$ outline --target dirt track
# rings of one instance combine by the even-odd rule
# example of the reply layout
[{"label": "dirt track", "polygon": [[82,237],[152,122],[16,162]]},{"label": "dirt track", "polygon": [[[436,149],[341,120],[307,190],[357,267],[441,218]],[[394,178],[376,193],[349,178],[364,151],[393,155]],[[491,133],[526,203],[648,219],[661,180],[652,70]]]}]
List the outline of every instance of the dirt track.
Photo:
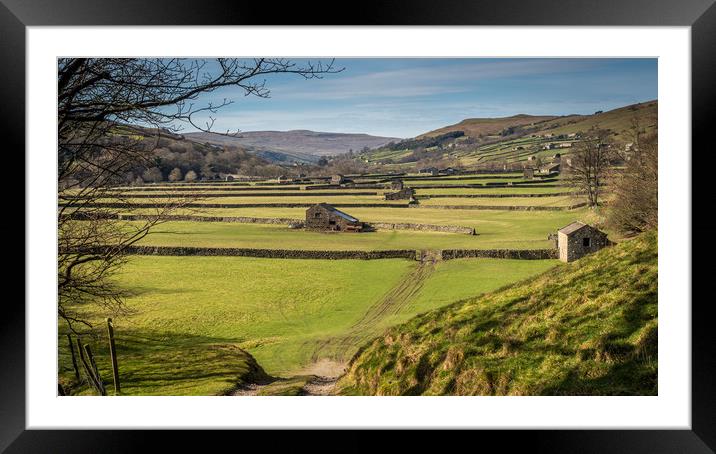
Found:
[{"label": "dirt track", "polygon": [[[311,357],[313,363],[295,375],[311,377],[302,387],[299,395],[334,395],[337,380],[344,373],[348,360],[361,345],[377,334],[373,328],[385,318],[399,313],[405,306],[421,289],[425,281],[434,271],[437,257],[428,252],[412,271],[403,278],[364,314],[359,320],[354,323],[344,335],[328,338],[306,347],[313,349]],[[231,395],[256,395],[265,387],[281,381],[291,379],[278,379],[270,383],[246,385]]]}]

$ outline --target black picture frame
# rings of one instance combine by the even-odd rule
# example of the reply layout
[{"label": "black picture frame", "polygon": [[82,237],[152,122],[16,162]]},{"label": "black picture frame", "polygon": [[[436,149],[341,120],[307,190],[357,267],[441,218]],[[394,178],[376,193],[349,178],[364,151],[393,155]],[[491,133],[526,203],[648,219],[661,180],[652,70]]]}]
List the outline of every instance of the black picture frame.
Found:
[{"label": "black picture frame", "polygon": [[[460,25],[691,26],[692,100],[692,149],[713,155],[711,139],[716,107],[716,7],[713,0],[560,0],[556,1],[512,0],[465,1],[447,0],[436,2],[421,0],[398,2],[367,1],[356,4],[332,2],[278,3],[273,8],[264,3],[239,1],[125,0],[120,3],[104,0],[0,0],[0,114],[4,150],[25,150],[25,34],[27,26],[142,25],[416,25]],[[517,448],[540,452],[708,453],[716,451],[715,334],[709,313],[712,298],[696,298],[693,291],[692,314],[692,430],[597,430],[497,431],[463,432],[460,441],[452,434],[446,436],[414,431],[409,434],[384,437],[379,449],[403,451],[409,438],[423,449],[447,449],[446,441],[476,443],[488,450],[490,445],[509,450]],[[238,448],[245,447],[230,430],[210,435],[175,431],[25,430],[25,327],[24,306],[4,304],[0,325],[0,452],[130,452],[149,445],[147,438],[160,438],[166,452],[173,445],[183,452],[201,446],[203,452],[215,443],[227,441]],[[330,436],[340,443],[340,451],[367,452],[379,447],[366,432],[333,431]],[[294,449],[316,435],[294,432],[274,436],[263,434],[259,437],[270,451]],[[708,269],[698,267],[692,257],[692,284],[703,282]],[[697,172],[710,168],[701,155]],[[700,195],[692,190],[696,207]],[[690,301],[670,301],[669,304],[686,304]]]}]

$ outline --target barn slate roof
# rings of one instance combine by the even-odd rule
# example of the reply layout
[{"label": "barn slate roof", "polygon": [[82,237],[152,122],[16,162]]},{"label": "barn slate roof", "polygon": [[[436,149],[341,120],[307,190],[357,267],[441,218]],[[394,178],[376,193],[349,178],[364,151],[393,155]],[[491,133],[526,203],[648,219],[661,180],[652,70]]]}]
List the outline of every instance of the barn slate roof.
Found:
[{"label": "barn slate roof", "polygon": [[343,218],[351,222],[359,222],[359,220],[351,216],[346,213],[341,211],[330,205],[326,203],[319,203],[318,205],[334,213],[338,216]]},{"label": "barn slate roof", "polygon": [[588,225],[579,221],[575,221],[564,227],[558,230],[558,232],[568,235],[573,233],[582,228],[587,226]]}]

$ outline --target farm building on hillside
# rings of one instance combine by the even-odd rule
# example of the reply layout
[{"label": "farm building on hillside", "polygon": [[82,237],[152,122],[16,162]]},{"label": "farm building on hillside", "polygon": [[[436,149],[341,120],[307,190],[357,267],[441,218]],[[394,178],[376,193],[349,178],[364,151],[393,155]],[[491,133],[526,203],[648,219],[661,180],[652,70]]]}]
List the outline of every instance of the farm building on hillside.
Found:
[{"label": "farm building on hillside", "polygon": [[288,183],[290,180],[288,176],[284,175],[280,175],[277,180],[278,180],[279,183]]},{"label": "farm building on hillside", "polygon": [[399,179],[395,179],[390,182],[390,188],[393,190],[402,190],[404,186],[403,181]]},{"label": "farm building on hillside", "polygon": [[409,200],[414,197],[415,191],[413,188],[404,188],[396,192],[384,193],[385,200]]},{"label": "farm building on hillside", "polygon": [[419,173],[422,174],[429,174],[433,176],[437,176],[439,174],[439,170],[437,168],[433,167],[427,167],[429,168],[425,168],[419,169]]},{"label": "farm building on hillside", "polygon": [[331,176],[331,184],[342,184],[346,182],[345,176],[338,174]]},{"label": "farm building on hillside", "polygon": [[326,203],[320,203],[307,209],[305,225],[307,229],[330,231],[360,232],[363,228],[363,223],[357,219],[345,213]]},{"label": "farm building on hillside", "polygon": [[557,244],[559,252],[559,259],[564,262],[570,262],[578,259],[590,253],[595,252],[603,248],[609,244],[606,233],[584,223],[576,221],[563,228],[558,230]]},{"label": "farm building on hillside", "polygon": [[526,179],[533,179],[534,177],[534,168],[529,167],[525,167],[523,171],[523,178]]}]

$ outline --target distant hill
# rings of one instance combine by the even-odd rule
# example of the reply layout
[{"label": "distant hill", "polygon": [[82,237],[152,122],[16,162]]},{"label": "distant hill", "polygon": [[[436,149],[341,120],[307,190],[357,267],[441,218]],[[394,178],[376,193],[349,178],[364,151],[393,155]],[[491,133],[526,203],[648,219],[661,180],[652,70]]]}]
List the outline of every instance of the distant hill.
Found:
[{"label": "distant hill", "polygon": [[611,141],[622,145],[633,140],[629,131],[635,118],[642,130],[655,131],[658,124],[658,101],[652,100],[603,112],[599,111],[589,115],[535,116],[522,114],[509,117],[495,118],[474,118],[427,132],[411,139],[403,140],[359,155],[364,162],[391,165],[393,170],[410,170],[431,165],[460,166],[518,164],[531,156],[548,157],[555,153],[554,148],[560,148],[561,154],[568,154],[573,142],[578,142],[581,136],[594,127],[611,131]]},{"label": "distant hill", "polygon": [[293,130],[289,131],[262,131],[242,132],[234,136],[200,132],[183,134],[188,140],[225,146],[233,145],[241,147],[253,152],[266,159],[278,162],[302,162],[313,163],[323,156],[339,155],[347,153],[351,150],[358,152],[366,147],[372,149],[400,139],[396,138],[373,136],[366,134],[354,134],[323,132],[317,132],[306,130]]},{"label": "distant hill", "polygon": [[436,136],[455,131],[463,131],[466,136],[475,138],[483,136],[500,134],[504,130],[511,127],[530,125],[557,118],[556,116],[537,116],[522,114],[512,116],[499,118],[478,118],[466,119],[456,124],[443,127],[423,134],[418,138]]},{"label": "distant hill", "polygon": [[564,264],[520,284],[427,313],[391,329],[368,345],[352,359],[347,375],[339,383],[343,394],[378,395],[657,395],[657,298],[657,232],[650,232],[569,264]]}]

